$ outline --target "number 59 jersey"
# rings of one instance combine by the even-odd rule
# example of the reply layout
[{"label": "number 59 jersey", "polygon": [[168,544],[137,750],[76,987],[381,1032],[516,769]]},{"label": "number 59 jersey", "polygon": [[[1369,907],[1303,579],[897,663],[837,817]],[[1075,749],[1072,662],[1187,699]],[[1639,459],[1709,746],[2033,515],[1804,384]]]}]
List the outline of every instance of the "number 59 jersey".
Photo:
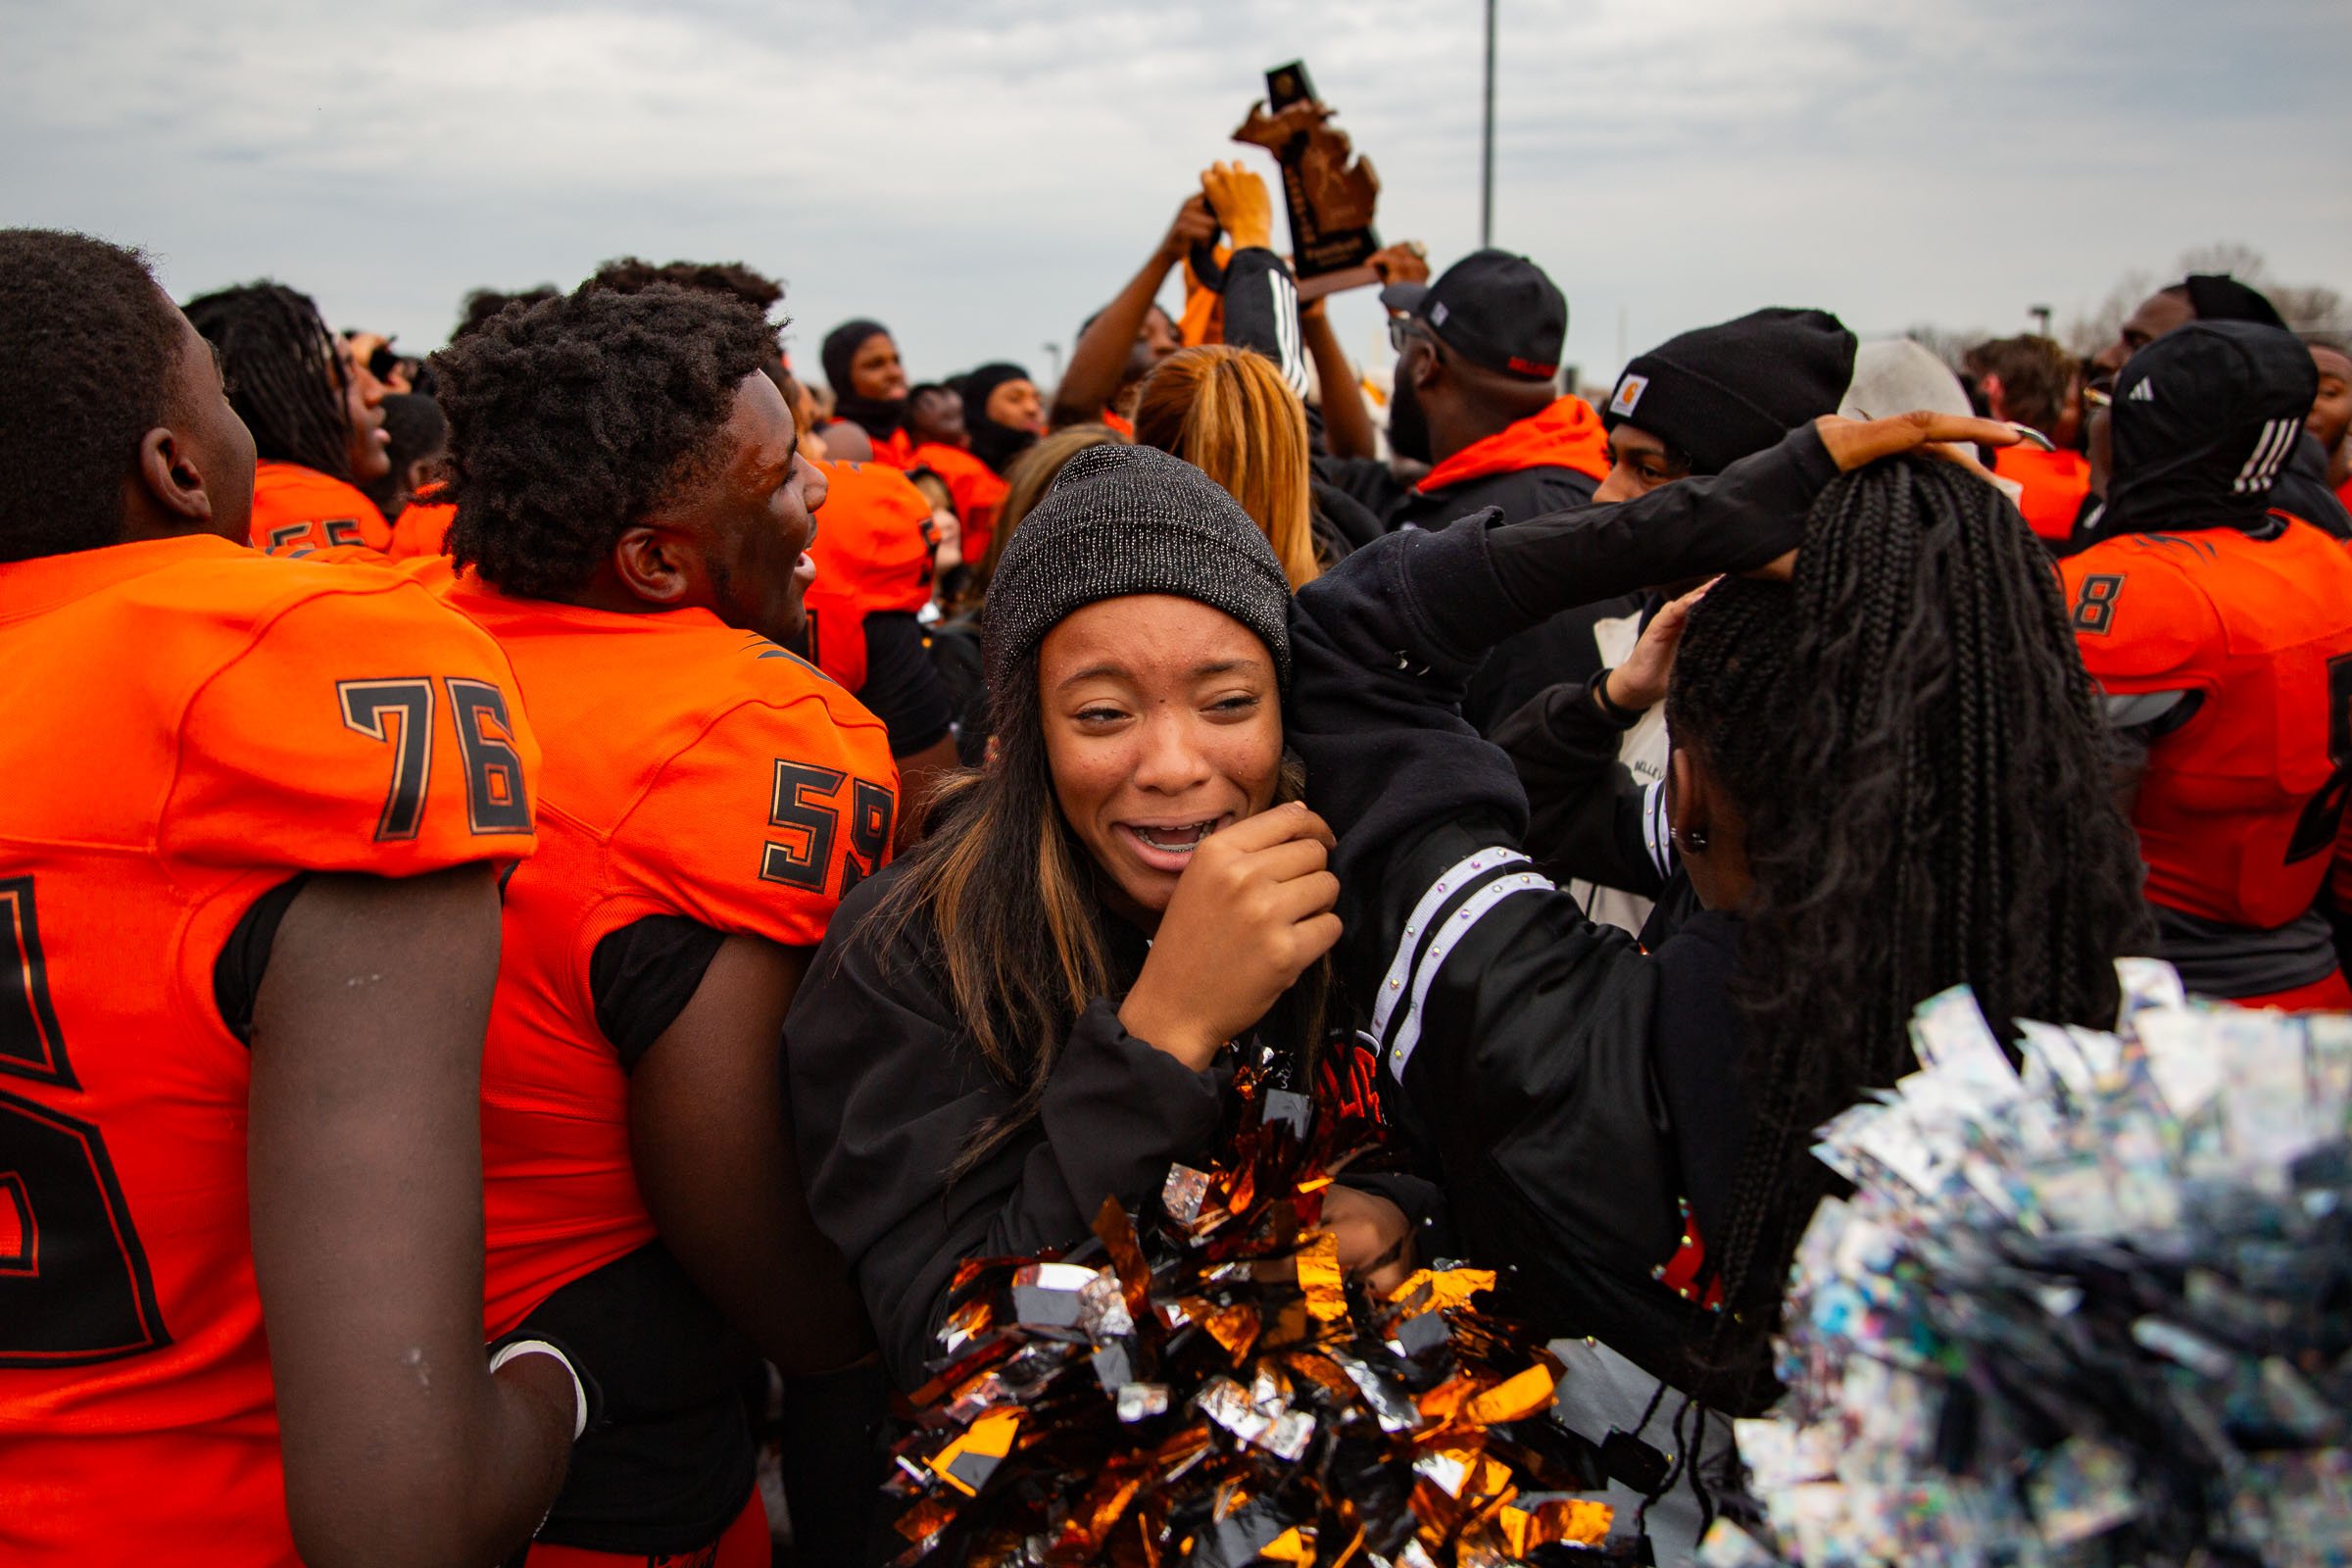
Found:
[{"label": "number 59 jersey", "polygon": [[293,1563],[270,1373],[251,1254],[247,1187],[248,1005],[221,959],[257,899],[307,871],[404,875],[529,854],[536,756],[506,661],[491,641],[390,569],[275,560],[215,537],[146,542],[0,564],[0,1562]]},{"label": "number 59 jersey", "polygon": [[631,614],[508,596],[465,574],[442,589],[443,599],[496,639],[512,661],[546,755],[539,796],[540,853],[507,884],[500,970],[485,1048],[483,1115],[488,1331],[504,1334],[555,1291],[646,1246],[656,1234],[636,1183],[629,1143],[627,1059],[603,1028],[596,961],[600,943],[643,921],[664,917],[795,948],[816,945],[847,889],[887,862],[896,809],[896,776],[883,724],[811,665],[755,633],[729,628],[705,610]]},{"label": "number 59 jersey", "polygon": [[2229,528],[2118,535],[2060,563],[2075,636],[2090,676],[2111,696],[2180,691],[2196,694],[2192,716],[2152,744],[2132,811],[2153,902],[2209,920],[2267,931],[2306,914],[2334,863],[2352,760],[2352,552],[2309,524],[2274,514],[2275,534],[2253,535]]}]

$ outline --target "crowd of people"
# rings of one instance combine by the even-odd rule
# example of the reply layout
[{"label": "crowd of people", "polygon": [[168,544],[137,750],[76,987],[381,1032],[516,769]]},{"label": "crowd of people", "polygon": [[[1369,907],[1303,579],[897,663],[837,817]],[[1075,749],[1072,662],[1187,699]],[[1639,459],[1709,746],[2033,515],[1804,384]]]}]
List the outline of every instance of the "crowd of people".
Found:
[{"label": "crowd of people", "polygon": [[1375,257],[1396,361],[1377,394],[1277,250],[1265,182],[1221,164],[1083,330],[1055,386],[1005,361],[920,385],[878,318],[833,327],[811,368],[779,348],[780,284],[739,264],[612,262],[573,288],[469,295],[449,345],[419,361],[274,280],[171,301],[137,250],[65,231],[0,233],[0,1556],[11,1562],[740,1564],[878,1561],[892,1402],[930,1379],[958,1265],[1083,1242],[1106,1197],[1140,1212],[1176,1165],[1206,1166],[1242,1063],[1343,1111],[1380,1152],[1321,1196],[1347,1276],[1376,1290],[1440,1257],[1498,1270],[1507,1312],[1578,1350],[1553,1417],[1670,1563],[1740,1486],[1732,1421],[1768,1405],[1783,1283],[1832,1173],[1809,1154],[1813,1128],[1912,1069],[1911,1008],[1965,982],[1992,1019],[2112,1025],[2119,956],[2162,956],[2197,994],[2249,1006],[2352,1010],[2341,956],[2352,933],[2352,361],[2232,277],[2199,274],[2150,296],[2096,357],[2011,336],[1948,365],[1911,341],[1861,343],[1830,310],[1773,306],[1647,348],[1591,402],[1560,380],[1569,299],[1535,260],[1485,249],[1434,270],[1410,244]]}]

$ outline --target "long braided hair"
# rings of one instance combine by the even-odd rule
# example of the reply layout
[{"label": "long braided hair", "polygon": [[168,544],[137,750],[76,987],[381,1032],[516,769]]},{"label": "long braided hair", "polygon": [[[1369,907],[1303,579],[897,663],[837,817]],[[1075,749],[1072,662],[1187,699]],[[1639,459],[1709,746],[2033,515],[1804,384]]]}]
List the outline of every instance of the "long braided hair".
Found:
[{"label": "long braided hair", "polygon": [[1669,726],[1740,808],[1754,879],[1736,996],[1755,1034],[1748,1079],[1757,1114],[1739,1175],[1729,1233],[1707,1241],[1726,1298],[1715,1352],[1749,1366],[1773,1326],[1794,1248],[1831,1176],[1808,1152],[1814,1129],[1873,1086],[1888,1085],[1915,1065],[1905,1027],[1915,1004],[1965,981],[2003,1039],[2015,1017],[2112,1027],[2120,999],[2112,962],[2147,938],[2136,839],[2111,797],[2111,743],[2046,556],[2016,512],[1991,487],[1950,464],[1911,458],[1876,465],[1834,481],[1812,509],[1791,583],[1726,579],[1691,612],[1668,696]]},{"label": "long braided hair", "polygon": [[184,315],[219,352],[227,377],[230,402],[253,434],[259,458],[296,464],[350,482],[350,421],[345,403],[348,377],[342,354],[313,300],[283,284],[263,280],[197,297],[184,307]]}]

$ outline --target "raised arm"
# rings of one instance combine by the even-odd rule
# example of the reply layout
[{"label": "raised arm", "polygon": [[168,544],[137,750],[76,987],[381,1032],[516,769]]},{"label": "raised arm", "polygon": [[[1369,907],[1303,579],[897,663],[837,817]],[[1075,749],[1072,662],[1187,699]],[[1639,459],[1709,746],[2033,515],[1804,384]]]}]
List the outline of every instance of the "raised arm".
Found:
[{"label": "raised arm", "polygon": [[1152,254],[1078,337],[1055,391],[1051,420],[1055,427],[1100,419],[1110,399],[1117,394],[1127,361],[1146,318],[1169,272],[1178,266],[1193,245],[1214,240],[1219,224],[1200,195],[1188,196]]}]

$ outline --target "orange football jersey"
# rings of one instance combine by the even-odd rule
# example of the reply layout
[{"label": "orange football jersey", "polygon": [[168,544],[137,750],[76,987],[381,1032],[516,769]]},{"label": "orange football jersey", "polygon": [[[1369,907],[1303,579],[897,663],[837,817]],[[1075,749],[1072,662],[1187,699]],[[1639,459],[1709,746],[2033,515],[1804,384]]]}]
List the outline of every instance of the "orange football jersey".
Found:
[{"label": "orange football jersey", "polygon": [[2022,444],[1995,450],[1993,471],[1999,477],[2016,481],[2024,487],[2017,506],[2034,533],[2045,541],[2062,542],[2071,537],[2089,485],[2089,464],[2082,454],[2064,450],[2049,453]]},{"label": "orange football jersey", "polygon": [[902,470],[913,466],[914,441],[908,431],[902,426],[885,438],[871,439],[873,462]]},{"label": "orange football jersey", "polygon": [[360,546],[381,555],[389,550],[393,530],[371,499],[345,481],[302,466],[271,460],[261,460],[256,466],[250,536],[254,548],[276,554],[340,546]]},{"label": "orange football jersey", "polygon": [[2148,899],[2204,919],[2269,931],[2306,914],[2334,863],[2352,757],[2352,554],[2310,524],[2285,518],[2281,534],[2262,540],[2230,528],[2126,535],[2106,540],[2059,564],[2077,640],[2090,675],[2111,695],[2189,690],[2203,699],[2192,718],[2154,742],[2141,777],[2132,818],[2149,870]]},{"label": "orange football jersey", "polygon": [[681,916],[714,930],[804,948],[818,943],[841,896],[887,861],[896,808],[896,773],[882,723],[795,655],[700,610],[635,615],[507,596],[466,573],[449,582],[442,598],[498,641],[512,661],[547,756],[539,786],[541,851],[508,882],[501,963],[484,1056],[483,1141],[488,1251],[486,1327],[503,1334],[559,1288],[641,1248],[656,1235],[634,1179],[623,1061],[601,1030],[590,984],[591,958],[601,939],[649,915]]},{"label": "orange football jersey", "polygon": [[454,504],[417,500],[411,503],[392,523],[386,553],[394,561],[442,556],[446,551],[446,536],[455,516]]},{"label": "orange football jersey", "polygon": [[998,513],[1010,487],[982,461],[965,450],[927,442],[914,451],[915,466],[932,467],[947,485],[955,503],[961,531],[962,560],[975,566],[985,560]]},{"label": "orange football jersey", "polygon": [[266,559],[237,542],[192,536],[0,564],[0,766],[9,782],[0,821],[0,1562],[293,1564],[272,1386],[251,1255],[247,1189],[248,1051],[220,1015],[214,976],[223,946],[258,898],[306,870],[403,875],[529,854],[536,753],[501,651],[416,584],[382,567]]},{"label": "orange football jersey", "polygon": [[876,612],[917,612],[930,601],[936,545],[930,501],[899,470],[879,464],[817,463],[828,478],[828,496],[816,514],[817,533],[808,550],[818,571],[807,592],[809,660],[850,692],[862,691],[866,678],[865,616]]}]

